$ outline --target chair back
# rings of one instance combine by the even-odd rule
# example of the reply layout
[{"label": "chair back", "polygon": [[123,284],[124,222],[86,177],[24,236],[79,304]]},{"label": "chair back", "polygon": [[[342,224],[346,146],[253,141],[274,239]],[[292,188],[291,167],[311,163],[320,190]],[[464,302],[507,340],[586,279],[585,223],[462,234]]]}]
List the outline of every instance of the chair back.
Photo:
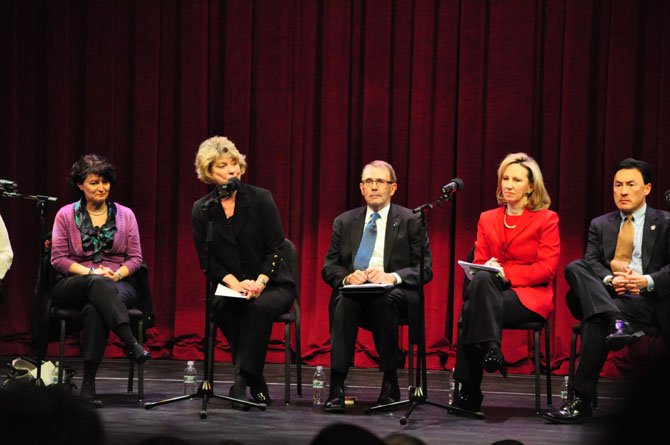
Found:
[{"label": "chair back", "polygon": [[295,246],[292,241],[287,238],[285,238],[282,246],[280,252],[282,258],[288,268],[292,278],[295,283],[296,287],[296,293],[299,289],[299,285],[300,281],[298,264],[297,251]]},{"label": "chair back", "polygon": [[33,306],[31,316],[31,336],[32,346],[39,351],[46,351],[46,347],[50,339],[58,338],[58,332],[57,327],[49,324],[50,311],[49,302],[51,290],[57,280],[58,274],[51,264],[51,232],[49,231],[45,236],[42,247],[33,297]]}]

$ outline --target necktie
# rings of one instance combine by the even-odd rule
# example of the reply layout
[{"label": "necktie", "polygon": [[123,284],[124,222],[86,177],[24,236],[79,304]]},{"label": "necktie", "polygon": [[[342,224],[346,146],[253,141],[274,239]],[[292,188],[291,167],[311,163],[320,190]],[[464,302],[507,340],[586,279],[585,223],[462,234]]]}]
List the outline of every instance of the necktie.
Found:
[{"label": "necktie", "polygon": [[622,261],[626,264],[630,263],[632,256],[633,249],[634,229],[632,221],[633,219],[632,215],[626,215],[624,224],[621,227],[618,236],[614,260]]},{"label": "necktie", "polygon": [[375,244],[377,233],[376,220],[381,216],[375,211],[371,216],[370,220],[366,225],[364,229],[362,239],[354,261],[354,270],[366,270],[369,264]]}]

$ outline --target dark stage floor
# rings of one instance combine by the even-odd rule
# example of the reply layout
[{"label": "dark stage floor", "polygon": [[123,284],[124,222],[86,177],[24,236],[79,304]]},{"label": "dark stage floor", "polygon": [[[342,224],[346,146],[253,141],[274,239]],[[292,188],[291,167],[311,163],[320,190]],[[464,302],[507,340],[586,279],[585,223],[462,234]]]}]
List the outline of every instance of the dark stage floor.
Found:
[{"label": "dark stage floor", "polygon": [[[381,437],[396,432],[405,432],[420,438],[429,444],[489,444],[500,439],[515,439],[527,444],[597,444],[605,428],[610,426],[609,415],[621,401],[619,396],[623,381],[603,381],[600,385],[600,407],[592,421],[578,426],[550,425],[534,413],[533,377],[529,375],[511,375],[507,380],[498,375],[486,375],[483,387],[485,395],[483,406],[487,420],[471,420],[448,415],[443,409],[426,405],[419,406],[412,414],[406,426],[401,426],[398,421],[405,413],[406,407],[392,413],[364,414],[364,410],[376,400],[382,375],[373,369],[352,369],[348,383],[350,391],[357,396],[356,406],[343,415],[327,414],[312,406],[310,380],[315,368],[303,367],[304,385],[302,398],[296,398],[295,380],[292,390],[292,404],[284,407],[283,365],[267,364],[266,374],[274,404],[265,411],[254,410],[244,412],[232,410],[228,401],[215,399],[208,404],[208,419],[200,419],[201,398],[156,407],[147,411],[137,401],[136,396],[125,393],[127,365],[125,360],[105,360],[98,374],[97,389],[104,406],[98,410],[106,428],[109,443],[131,445],[156,434],[176,435],[194,444],[215,444],[225,439],[233,439],[246,444],[308,444],[320,429],[333,422],[348,422],[367,428]],[[152,360],[145,367],[145,401],[154,401],[181,394],[184,361]],[[429,372],[430,401],[446,404],[448,395],[446,388],[449,372]],[[216,363],[214,391],[226,395],[231,383],[231,369],[228,363]],[[563,377],[555,376],[553,382],[554,404],[560,404],[558,394]],[[406,371],[401,371],[401,384],[408,381]],[[199,361],[196,366],[201,377],[204,365]],[[72,359],[69,364],[80,367],[79,359]],[[544,378],[542,405],[546,408]]]}]

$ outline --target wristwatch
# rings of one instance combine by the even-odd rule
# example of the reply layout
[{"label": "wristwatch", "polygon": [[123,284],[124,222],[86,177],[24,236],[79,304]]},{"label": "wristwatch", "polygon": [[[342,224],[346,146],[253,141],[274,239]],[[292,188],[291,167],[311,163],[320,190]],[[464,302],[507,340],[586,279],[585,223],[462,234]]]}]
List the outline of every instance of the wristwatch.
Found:
[{"label": "wristwatch", "polygon": [[604,282],[607,287],[612,287],[613,278],[615,278],[612,276],[610,276],[606,278]]},{"label": "wristwatch", "polygon": [[261,277],[256,281],[258,281],[264,285],[262,286],[267,286],[267,280],[265,278]]}]

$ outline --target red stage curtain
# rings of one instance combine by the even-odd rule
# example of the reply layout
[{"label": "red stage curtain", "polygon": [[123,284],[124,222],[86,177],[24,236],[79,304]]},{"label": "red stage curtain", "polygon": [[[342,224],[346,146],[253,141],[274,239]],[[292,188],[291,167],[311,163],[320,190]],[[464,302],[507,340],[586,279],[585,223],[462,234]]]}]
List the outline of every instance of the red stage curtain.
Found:
[{"label": "red stage curtain", "polygon": [[[248,157],[249,171],[243,180],[272,190],[287,234],[298,246],[301,272],[300,303],[303,314],[303,358],[310,364],[329,364],[328,302],[330,290],[321,280],[320,271],[335,215],[362,203],[357,181],[364,162],[382,158],[395,165],[400,186],[393,201],[411,208],[438,198],[441,186],[457,176],[466,182],[455,203],[434,209],[428,217],[436,277],[426,288],[426,330],[429,368],[453,368],[455,327],[461,305],[462,272],[453,266],[472,247],[479,212],[495,206],[496,164],[509,152],[526,151],[539,161],[561,222],[562,251],[552,329],[553,363],[565,371],[572,320],[565,304],[564,264],[582,255],[589,219],[612,209],[610,168],[623,157],[635,156],[653,163],[655,178],[649,204],[665,208],[662,197],[670,182],[664,170],[670,163],[670,2],[657,0],[639,2],[566,0],[452,1],[237,0],[221,1],[59,1],[1,0],[0,5],[0,178],[18,180],[21,193],[54,195],[60,200],[47,211],[49,225],[57,208],[75,198],[66,181],[70,165],[80,155],[93,151],[108,156],[120,173],[112,197],[134,209],[139,220],[144,254],[150,267],[158,322],[148,342],[157,357],[202,358],[203,276],[197,264],[190,228],[191,203],[207,191],[196,179],[192,163],[199,143],[213,134],[228,135]],[[0,308],[0,355],[27,354],[31,299],[38,259],[38,216],[32,201],[0,199],[0,205],[15,251],[15,262],[6,279],[7,298]],[[504,351],[515,372],[531,371],[529,336],[505,332]],[[362,332],[355,364],[374,367],[376,354],[369,333]],[[629,366],[628,349],[607,362],[604,375],[617,375]],[[279,327],[268,360],[281,360]],[[225,344],[219,345],[218,358],[227,358]],[[117,345],[108,355],[122,354]]]}]

